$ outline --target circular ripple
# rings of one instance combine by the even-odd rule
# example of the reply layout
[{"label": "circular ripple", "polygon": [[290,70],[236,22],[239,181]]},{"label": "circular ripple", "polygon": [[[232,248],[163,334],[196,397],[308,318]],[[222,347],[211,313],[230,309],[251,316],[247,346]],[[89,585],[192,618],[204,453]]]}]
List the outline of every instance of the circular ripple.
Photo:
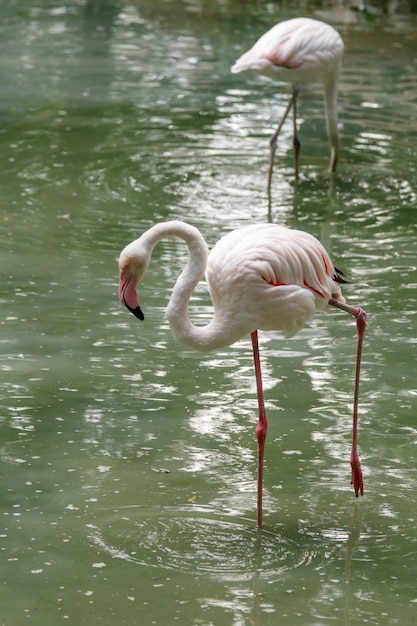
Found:
[{"label": "circular ripple", "polygon": [[147,510],[145,519],[139,517],[137,508],[128,516],[124,514],[108,523],[105,530],[92,527],[88,537],[91,542],[113,558],[117,558],[140,565],[185,573],[210,575],[223,580],[251,580],[255,571],[262,570],[263,576],[268,578],[309,563],[317,556],[316,550],[284,537],[280,534],[264,529],[260,530],[253,527],[253,520],[218,518],[211,510],[200,508],[191,510],[164,509],[162,519],[160,510],[154,512]]}]

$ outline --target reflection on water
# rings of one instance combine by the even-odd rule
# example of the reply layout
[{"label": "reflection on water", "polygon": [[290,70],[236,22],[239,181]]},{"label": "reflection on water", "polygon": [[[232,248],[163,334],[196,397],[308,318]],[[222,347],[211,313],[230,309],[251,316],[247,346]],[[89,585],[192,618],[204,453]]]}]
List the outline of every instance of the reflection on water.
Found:
[{"label": "reflection on water", "polygon": [[[388,10],[373,16],[344,7],[322,10],[306,6],[305,13],[338,26],[347,45],[339,92],[342,148],[339,175],[329,182],[320,85],[300,100],[301,180],[296,188],[293,181],[290,125],[284,129],[270,207],[266,197],[267,140],[288,98],[285,88],[261,78],[230,75],[233,59],[276,20],[291,16],[279,6],[261,2],[132,2],[128,5],[111,1],[58,5],[40,1],[6,3],[0,29],[3,48],[0,88],[0,153],[2,280],[0,292],[1,356],[1,543],[5,596],[2,601],[2,620],[12,623],[135,623],[139,613],[144,623],[274,625],[283,617],[288,624],[412,624],[415,617],[415,497],[417,482],[415,454],[415,320],[417,275],[414,207],[417,197],[415,59],[417,23],[412,12]],[[212,246],[223,233],[246,223],[269,219],[304,229],[319,237],[348,277],[344,292],[350,302],[363,304],[369,315],[360,403],[359,444],[365,476],[365,496],[357,502],[351,492],[349,458],[356,325],[337,312],[321,316],[290,342],[273,333],[260,336],[269,424],[265,477],[265,530],[254,529],[256,454],[256,396],[249,339],[212,354],[200,355],[175,344],[163,314],[170,291],[188,256],[185,246],[171,240],[155,250],[150,277],[140,288],[147,321],[141,325],[118,306],[116,257],[122,246],[156,221],[185,218],[197,226]],[[197,323],[206,323],[212,312],[204,282],[193,297],[190,314]]]}]

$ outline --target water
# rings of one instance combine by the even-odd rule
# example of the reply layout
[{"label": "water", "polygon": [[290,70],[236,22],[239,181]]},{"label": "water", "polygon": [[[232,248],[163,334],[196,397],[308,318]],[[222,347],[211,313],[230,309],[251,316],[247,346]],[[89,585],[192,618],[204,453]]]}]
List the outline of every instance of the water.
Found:
[{"label": "water", "polygon": [[[416,493],[417,483],[415,406],[416,210],[417,179],[416,16],[409,10],[373,16],[332,5],[306,4],[301,13],[328,20],[340,29],[347,48],[340,88],[342,150],[340,169],[332,186],[326,173],[328,154],[320,87],[309,89],[300,103],[301,181],[294,186],[290,126],[284,131],[279,148],[270,205],[266,194],[267,140],[286,101],[286,90],[256,76],[229,74],[230,64],[273,22],[296,15],[271,2],[179,3],[57,3],[3,2],[0,98],[0,152],[2,280],[0,296],[1,346],[1,624],[146,624],[233,625],[414,624],[416,608]],[[185,218],[200,228],[210,245],[235,226],[269,219],[304,229],[321,238],[351,282],[343,291],[350,301],[364,305],[369,316],[362,380],[359,443],[365,478],[365,496],[357,501],[348,482],[355,325],[340,312],[318,316],[300,335],[286,342],[274,333],[260,336],[269,422],[265,482],[265,527],[255,529],[256,403],[249,340],[204,356],[175,344],[163,315],[169,291],[187,256],[183,244],[170,241],[156,248],[150,273],[139,290],[147,320],[142,325],[117,302],[117,256],[124,245],[156,221]],[[192,304],[195,319],[208,320],[209,300],[202,284]]]}]

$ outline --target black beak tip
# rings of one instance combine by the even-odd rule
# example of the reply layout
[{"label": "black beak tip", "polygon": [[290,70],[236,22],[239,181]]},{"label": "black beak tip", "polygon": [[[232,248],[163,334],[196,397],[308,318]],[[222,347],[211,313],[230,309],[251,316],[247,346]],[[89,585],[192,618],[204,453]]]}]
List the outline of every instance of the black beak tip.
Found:
[{"label": "black beak tip", "polygon": [[132,314],[138,319],[142,321],[144,320],[144,315],[139,305],[135,309],[128,307],[127,307]]}]

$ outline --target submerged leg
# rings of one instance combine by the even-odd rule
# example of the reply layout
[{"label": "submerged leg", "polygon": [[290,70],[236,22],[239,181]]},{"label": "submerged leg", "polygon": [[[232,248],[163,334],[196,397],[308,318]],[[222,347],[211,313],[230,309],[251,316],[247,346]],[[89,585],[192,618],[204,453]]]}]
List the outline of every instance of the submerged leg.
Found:
[{"label": "submerged leg", "polygon": [[353,406],[353,417],[352,440],[352,444],[350,462],[352,471],[351,478],[351,484],[353,484],[356,496],[363,495],[364,491],[362,471],[357,449],[357,435],[358,413],[359,391],[360,373],[362,350],[363,340],[366,327],[366,313],[363,309],[340,302],[334,299],[330,299],[329,304],[345,311],[352,315],[356,319],[357,331],[357,352],[355,374],[354,399]]},{"label": "submerged leg", "polygon": [[258,334],[255,330],[251,335],[253,352],[258,401],[259,417],[258,424],[256,428],[256,436],[258,443],[258,467],[257,490],[257,526],[262,527],[262,506],[263,484],[263,474],[264,448],[267,431],[267,422],[265,409],[261,369],[259,351]]},{"label": "submerged leg", "polygon": [[291,98],[275,132],[272,136],[270,140],[270,157],[268,179],[268,184],[267,186],[268,194],[270,194],[272,175],[274,160],[277,144],[277,139],[284,123],[290,111],[294,104],[294,93]]}]

